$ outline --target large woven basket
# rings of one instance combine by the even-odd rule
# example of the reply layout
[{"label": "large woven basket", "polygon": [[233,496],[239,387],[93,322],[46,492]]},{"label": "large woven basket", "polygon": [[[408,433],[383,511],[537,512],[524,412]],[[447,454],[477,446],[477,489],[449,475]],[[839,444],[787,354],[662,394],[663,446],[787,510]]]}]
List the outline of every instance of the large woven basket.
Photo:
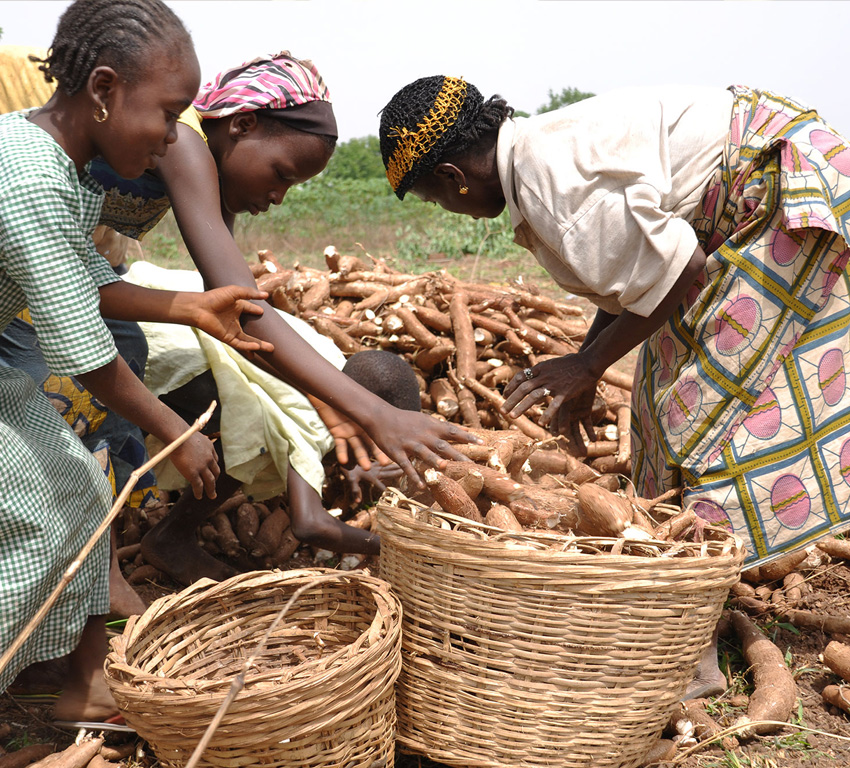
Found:
[{"label": "large woven basket", "polygon": [[730,587],[738,580],[744,555],[740,540],[722,531],[711,532],[703,545],[582,538],[545,533],[487,535],[494,529],[429,509],[388,491],[376,509],[382,543],[381,576],[389,582],[403,605],[402,671],[397,685],[398,747],[462,768],[535,766],[626,768],[638,766],[661,732],[671,710],[683,694],[710,639]]},{"label": "large woven basket", "polygon": [[252,572],[218,583],[206,581],[156,601],[114,641],[106,663],[106,679],[124,717],[151,746],[162,765],[185,766],[226,695],[233,680],[285,604],[300,587],[309,587],[297,597],[245,678],[244,688],[230,705],[198,765],[232,768],[250,765],[300,767],[393,765],[396,716],[394,686],[400,667],[400,605],[385,582],[364,573],[309,569],[293,571]]}]

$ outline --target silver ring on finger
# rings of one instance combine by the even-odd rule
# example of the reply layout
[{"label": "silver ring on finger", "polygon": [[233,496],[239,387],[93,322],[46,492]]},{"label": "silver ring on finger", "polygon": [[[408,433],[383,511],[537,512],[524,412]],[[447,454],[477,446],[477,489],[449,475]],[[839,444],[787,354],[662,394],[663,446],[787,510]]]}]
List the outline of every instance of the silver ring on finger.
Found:
[{"label": "silver ring on finger", "polygon": [[528,367],[523,370],[524,377],[525,375],[526,380],[530,380],[534,378],[534,374],[533,370],[529,367]]},{"label": "silver ring on finger", "polygon": [[548,388],[544,388],[542,391],[542,393],[544,397],[548,397],[551,396],[551,392]]}]

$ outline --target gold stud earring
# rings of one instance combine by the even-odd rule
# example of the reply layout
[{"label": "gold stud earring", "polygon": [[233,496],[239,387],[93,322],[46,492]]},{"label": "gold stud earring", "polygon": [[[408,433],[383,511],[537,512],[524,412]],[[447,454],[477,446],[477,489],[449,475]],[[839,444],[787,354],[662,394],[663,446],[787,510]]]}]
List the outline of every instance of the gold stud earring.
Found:
[{"label": "gold stud earring", "polygon": [[459,194],[464,195],[468,194],[469,190],[470,189],[466,186],[461,186],[459,189]]},{"label": "gold stud earring", "polygon": [[100,123],[104,123],[108,118],[108,109],[104,106],[100,106],[95,109],[94,114],[94,118],[96,122]]}]

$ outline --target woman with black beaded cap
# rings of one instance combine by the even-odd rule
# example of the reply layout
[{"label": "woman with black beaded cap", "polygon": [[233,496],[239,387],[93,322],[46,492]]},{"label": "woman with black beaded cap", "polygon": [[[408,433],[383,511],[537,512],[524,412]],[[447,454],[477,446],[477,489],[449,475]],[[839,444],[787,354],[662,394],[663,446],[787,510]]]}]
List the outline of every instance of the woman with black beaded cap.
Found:
[{"label": "woman with black beaded cap", "polygon": [[[515,118],[503,98],[484,99],[476,87],[456,77],[437,76],[420,79],[401,89],[383,110],[379,132],[388,181],[400,199],[408,192],[455,212],[492,218],[508,207],[516,242],[530,250],[561,287],[598,305],[596,317],[578,353],[541,362],[519,373],[505,388],[505,410],[515,417],[536,403],[548,403],[544,417],[553,432],[569,436],[581,447],[580,425],[593,440],[590,406],[601,373],[632,349],[642,344],[632,398],[633,479],[639,494],[650,498],[684,485],[683,501],[705,520],[726,525],[745,541],[748,566],[765,563],[828,534],[850,521],[850,481],[843,478],[850,450],[850,389],[846,385],[846,360],[850,359],[850,296],[846,266],[850,253],[850,144],[812,110],[780,95],[739,86],[728,88],[667,87],[622,89],[531,118]],[[695,695],[721,691],[725,684],[711,647],[690,692]]]},{"label": "woman with black beaded cap", "polygon": [[[246,336],[238,325],[242,314],[263,311],[250,301],[268,295],[257,290],[230,287],[207,293],[158,292],[123,283],[95,248],[91,235],[98,221],[103,191],[88,171],[92,158],[101,154],[124,176],[138,175],[154,165],[176,138],[174,122],[196,93],[201,78],[190,36],[176,15],[160,0],[77,0],[62,14],[52,46],[41,65],[46,77],[59,85],[46,105],[0,116],[0,329],[25,308],[30,312],[47,365],[55,375],[74,376],[102,403],[168,443],[186,432],[188,425],[147,390],[118,354],[102,317],[192,324],[246,352],[266,346]],[[103,679],[108,609],[109,536],[101,537],[40,623],[29,625],[112,505],[112,488],[100,465],[26,372],[3,365],[0,369],[0,509],[0,691],[27,665],[70,655],[69,673],[53,712],[60,721],[103,720],[116,716],[115,705]],[[176,449],[177,464],[198,495],[214,492],[218,467],[215,452],[208,438],[194,434]]]}]

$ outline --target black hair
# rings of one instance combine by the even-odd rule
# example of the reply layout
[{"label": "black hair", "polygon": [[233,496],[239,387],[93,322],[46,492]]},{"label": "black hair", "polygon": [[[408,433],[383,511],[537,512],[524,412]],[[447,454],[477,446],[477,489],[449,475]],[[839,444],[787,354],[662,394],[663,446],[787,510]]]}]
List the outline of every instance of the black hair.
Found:
[{"label": "black hair", "polygon": [[161,0],[76,0],[62,14],[51,46],[45,59],[30,56],[31,60],[38,62],[47,82],[57,82],[60,90],[70,97],[83,89],[92,70],[97,66],[111,66],[122,78],[135,83],[149,61],[152,48],[173,43],[192,49],[191,37],[179,17]]},{"label": "black hair", "polygon": [[[466,83],[466,95],[455,120],[446,126],[442,134],[430,147],[427,153],[417,158],[412,168],[403,178],[396,189],[397,196],[401,199],[420,177],[430,172],[446,158],[457,156],[476,146],[482,138],[496,131],[505,120],[513,115],[514,110],[501,96],[495,95],[485,101],[479,90],[470,83]],[[446,80],[446,76],[432,76],[416,80],[399,90],[381,112],[380,129],[380,143],[383,162],[386,169],[403,130],[415,131],[431,112]]]},{"label": "black hair", "polygon": [[420,411],[421,405],[419,385],[415,374],[410,364],[396,354],[383,350],[366,350],[354,354],[346,362],[342,371],[362,386],[401,410]]}]

